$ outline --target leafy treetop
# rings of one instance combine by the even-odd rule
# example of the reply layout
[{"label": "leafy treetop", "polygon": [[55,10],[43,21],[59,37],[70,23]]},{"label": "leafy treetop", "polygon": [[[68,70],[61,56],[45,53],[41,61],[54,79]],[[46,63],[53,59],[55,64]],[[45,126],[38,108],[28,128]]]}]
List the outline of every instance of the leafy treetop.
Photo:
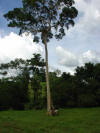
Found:
[{"label": "leafy treetop", "polygon": [[3,16],[9,20],[9,22],[8,26],[11,27],[16,27],[20,29],[20,34],[22,34],[24,32],[31,32],[34,36],[34,40],[35,42],[39,42],[40,40],[41,39],[44,44],[44,40],[48,42],[54,35],[56,39],[62,39],[65,34],[65,30],[66,28],[68,29],[70,25],[74,26],[74,21],[73,19],[77,16],[78,12],[76,8],[73,6],[74,2],[74,0],[22,0],[23,7],[21,8],[14,8],[14,10],[10,11],[6,14]]}]

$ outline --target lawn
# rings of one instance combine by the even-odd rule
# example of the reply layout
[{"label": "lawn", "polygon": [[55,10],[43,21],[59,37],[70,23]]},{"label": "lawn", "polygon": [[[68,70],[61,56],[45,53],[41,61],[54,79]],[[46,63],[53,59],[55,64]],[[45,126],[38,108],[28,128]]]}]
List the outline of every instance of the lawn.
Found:
[{"label": "lawn", "polygon": [[61,109],[59,115],[60,116],[47,116],[45,110],[40,110],[22,111],[11,111],[13,110],[5,111],[1,111],[0,114],[0,133],[100,133],[100,108],[82,108],[78,109]]}]

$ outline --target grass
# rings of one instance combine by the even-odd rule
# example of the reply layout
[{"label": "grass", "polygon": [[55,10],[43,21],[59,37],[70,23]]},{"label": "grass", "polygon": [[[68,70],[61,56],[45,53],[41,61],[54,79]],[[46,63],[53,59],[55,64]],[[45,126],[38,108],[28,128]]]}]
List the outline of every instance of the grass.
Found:
[{"label": "grass", "polygon": [[25,111],[1,111],[0,114],[0,133],[100,133],[100,108],[81,108],[79,109],[61,109],[60,112],[59,116],[47,116],[45,110],[41,110],[35,111],[37,110]]}]

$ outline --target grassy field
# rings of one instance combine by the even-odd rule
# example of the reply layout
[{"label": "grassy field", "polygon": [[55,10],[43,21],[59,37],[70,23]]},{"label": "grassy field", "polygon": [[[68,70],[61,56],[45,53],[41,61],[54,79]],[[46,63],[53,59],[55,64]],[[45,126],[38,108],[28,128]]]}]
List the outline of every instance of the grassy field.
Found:
[{"label": "grassy field", "polygon": [[86,109],[83,108],[79,109],[66,109],[60,110],[60,112],[59,116],[47,116],[45,110],[41,110],[35,111],[37,110],[25,111],[1,111],[0,114],[0,133],[100,133],[100,108],[90,108]]}]

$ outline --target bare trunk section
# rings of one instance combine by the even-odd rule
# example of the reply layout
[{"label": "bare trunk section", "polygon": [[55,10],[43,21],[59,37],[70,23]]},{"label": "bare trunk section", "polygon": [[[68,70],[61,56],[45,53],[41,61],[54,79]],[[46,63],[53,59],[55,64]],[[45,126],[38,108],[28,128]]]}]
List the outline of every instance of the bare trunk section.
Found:
[{"label": "bare trunk section", "polygon": [[51,106],[52,106],[51,103],[51,95],[49,81],[49,72],[48,68],[49,70],[48,65],[48,54],[47,43],[48,42],[44,41],[45,49],[45,53],[46,67],[46,77],[47,91],[47,110],[48,114],[52,114],[50,113],[52,109]]},{"label": "bare trunk section", "polygon": [[45,51],[45,55],[46,67],[46,78],[47,92],[47,114],[50,115],[55,116],[53,115],[58,115],[59,114],[58,110],[55,109],[53,105],[52,99],[51,98],[51,94],[49,80],[49,74],[48,61],[48,54],[47,43],[46,38],[44,35],[45,40],[44,38]]}]

